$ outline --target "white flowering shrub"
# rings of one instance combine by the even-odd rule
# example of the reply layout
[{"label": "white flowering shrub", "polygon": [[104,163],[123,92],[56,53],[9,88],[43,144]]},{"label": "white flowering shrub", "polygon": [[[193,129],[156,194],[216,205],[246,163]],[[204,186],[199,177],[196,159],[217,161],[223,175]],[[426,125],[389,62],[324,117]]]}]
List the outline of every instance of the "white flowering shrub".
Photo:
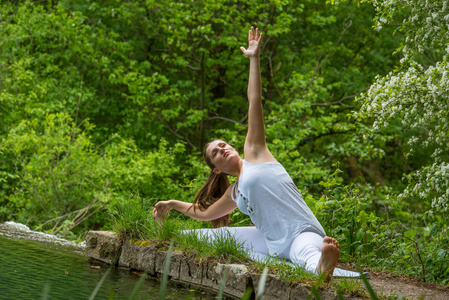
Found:
[{"label": "white flowering shrub", "polygon": [[417,149],[427,151],[431,162],[419,169],[406,175],[408,186],[399,196],[400,200],[413,197],[430,201],[433,209],[446,214],[449,210],[449,73],[448,63],[449,47],[448,31],[449,27],[449,1],[427,0],[412,0],[389,1],[371,0],[377,11],[376,25],[379,30],[384,26],[397,21],[399,15],[406,15],[398,29],[407,34],[403,45],[399,50],[403,55],[401,66],[384,77],[378,76],[367,92],[359,97],[358,101],[362,102],[362,106],[359,112],[355,113],[358,117],[374,117],[373,131],[378,131],[398,120],[412,132],[408,141],[409,147],[407,155],[411,157]]},{"label": "white flowering shrub", "polygon": [[443,45],[447,48],[447,35],[449,20],[449,8],[448,1],[444,0],[390,0],[386,1],[378,0],[367,1],[372,2],[376,9],[377,13],[375,20],[377,30],[380,30],[385,25],[394,21],[396,22],[397,17],[405,12],[407,16],[404,18],[398,30],[405,32],[407,36],[404,45],[399,49],[403,52],[405,60],[415,57],[416,54],[424,52],[427,48],[439,48]]}]

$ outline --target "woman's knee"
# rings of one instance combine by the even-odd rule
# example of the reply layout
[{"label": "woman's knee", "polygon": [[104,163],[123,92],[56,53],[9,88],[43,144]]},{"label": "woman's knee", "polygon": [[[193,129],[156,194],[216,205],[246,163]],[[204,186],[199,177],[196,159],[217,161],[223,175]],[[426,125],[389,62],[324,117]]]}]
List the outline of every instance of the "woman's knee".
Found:
[{"label": "woman's knee", "polygon": [[321,257],[321,251],[323,244],[323,239],[320,235],[313,232],[302,232],[298,237],[294,239],[290,247],[289,251],[289,255],[291,260],[297,260],[306,261],[312,258]]}]

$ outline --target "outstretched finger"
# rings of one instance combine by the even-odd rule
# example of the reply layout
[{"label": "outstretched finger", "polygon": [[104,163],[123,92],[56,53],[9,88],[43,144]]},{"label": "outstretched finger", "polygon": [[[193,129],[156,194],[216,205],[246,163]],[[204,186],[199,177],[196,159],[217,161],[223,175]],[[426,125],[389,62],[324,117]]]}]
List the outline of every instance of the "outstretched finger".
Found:
[{"label": "outstretched finger", "polygon": [[240,48],[243,53],[245,53],[246,49],[247,48],[241,47]]},{"label": "outstretched finger", "polygon": [[257,41],[260,42],[262,38],[262,35],[264,34],[260,33],[260,35],[258,37]]},{"label": "outstretched finger", "polygon": [[153,211],[153,218],[156,219],[158,218],[160,213],[159,209],[155,207]]}]

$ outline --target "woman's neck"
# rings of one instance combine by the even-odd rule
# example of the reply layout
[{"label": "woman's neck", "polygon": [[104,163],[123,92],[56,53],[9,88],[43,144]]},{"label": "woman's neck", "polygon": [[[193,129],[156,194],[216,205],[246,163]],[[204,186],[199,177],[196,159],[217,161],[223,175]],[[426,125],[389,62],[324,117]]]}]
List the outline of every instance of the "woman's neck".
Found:
[{"label": "woman's neck", "polygon": [[243,160],[241,157],[239,160],[229,172],[226,173],[228,174],[237,177],[237,178],[240,177],[241,171],[242,173],[243,165]]}]

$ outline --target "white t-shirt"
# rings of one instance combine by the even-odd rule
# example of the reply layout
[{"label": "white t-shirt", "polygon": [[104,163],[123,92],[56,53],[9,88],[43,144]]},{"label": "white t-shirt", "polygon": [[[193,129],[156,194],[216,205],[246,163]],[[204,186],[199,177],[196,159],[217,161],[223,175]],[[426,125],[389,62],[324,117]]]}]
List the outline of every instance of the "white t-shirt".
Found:
[{"label": "white t-shirt", "polygon": [[242,172],[237,183],[234,184],[232,191],[232,198],[236,203],[240,211],[250,216],[251,219],[256,228],[264,235],[271,256],[282,253],[301,232],[308,231],[314,232],[324,237],[326,235],[323,228],[305,202],[302,196],[284,167],[278,162],[269,162],[261,164],[252,164],[244,160]]}]

